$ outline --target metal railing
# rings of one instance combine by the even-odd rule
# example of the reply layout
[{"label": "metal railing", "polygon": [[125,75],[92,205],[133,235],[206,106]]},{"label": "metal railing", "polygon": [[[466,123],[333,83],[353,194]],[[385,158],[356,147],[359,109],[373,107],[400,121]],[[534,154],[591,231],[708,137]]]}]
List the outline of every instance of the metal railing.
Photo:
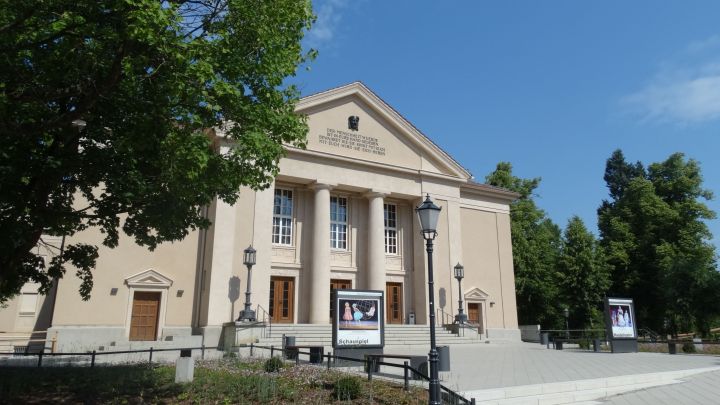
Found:
[{"label": "metal railing", "polygon": [[[320,354],[322,361],[326,362],[326,366],[328,370],[339,360],[350,362],[360,363],[364,368],[367,374],[368,381],[372,381],[375,367],[384,366],[402,369],[402,377],[390,374],[390,376],[403,379],[403,384],[405,391],[409,390],[411,376],[415,376],[425,381],[430,382],[429,377],[421,371],[410,366],[407,361],[402,364],[384,362],[368,358],[362,359],[340,356],[327,352],[327,354]],[[443,404],[458,405],[475,405],[475,398],[468,399],[444,385],[440,384],[442,399]],[[250,344],[250,356],[253,356],[254,349],[262,349],[270,351],[270,357],[274,357],[276,352],[281,353],[285,358],[289,349]],[[298,349],[291,349],[294,355],[296,365],[300,364],[300,355],[306,355],[310,358],[319,355],[309,352],[305,352]],[[389,377],[384,372],[383,377]]]},{"label": "metal railing", "polygon": [[585,338],[592,339],[597,339],[595,338],[604,339],[605,337],[605,329],[557,329],[553,330],[551,329],[549,330],[540,330],[540,333],[549,333],[550,337],[564,338],[575,339],[581,339]]},{"label": "metal railing", "polygon": [[153,363],[153,353],[173,351],[187,351],[200,350],[201,354],[201,359],[205,359],[205,350],[220,350],[222,348],[203,346],[199,347],[175,348],[168,348],[156,349],[152,347],[148,349],[113,351],[98,351],[94,350],[90,352],[55,352],[45,353],[44,350],[36,353],[17,353],[17,355],[28,357],[31,356],[37,356],[37,367],[42,367],[44,357],[74,356],[75,357],[90,357],[90,367],[94,367],[96,362],[96,357],[100,356],[124,354],[149,353],[148,362]]},{"label": "metal railing", "polygon": [[260,314],[262,314],[262,318],[261,322],[268,325],[267,332],[263,328],[262,334],[262,338],[267,338],[272,337],[272,316],[258,303],[256,313],[258,318],[260,318]]},{"label": "metal railing", "polygon": [[[199,350],[201,354],[201,359],[205,359],[205,350],[222,350],[218,347],[203,346],[197,347],[169,348],[156,349],[152,347],[148,349],[113,351],[72,352],[53,352],[47,353],[43,350],[36,353],[26,352],[18,355],[28,357],[37,356],[37,368],[43,367],[43,360],[48,357],[72,356],[77,357],[89,357],[89,367],[95,367],[97,356],[103,356],[125,354],[148,353],[148,363],[152,363],[154,354],[159,352],[180,351],[188,351]],[[369,380],[373,377],[375,367],[383,366],[401,369],[403,373],[402,377],[390,374],[390,376],[404,379],[404,390],[409,390],[410,376],[415,376],[429,383],[429,377],[421,371],[410,366],[407,361],[402,364],[384,362],[376,360],[362,359],[340,356],[327,352],[327,354],[320,354],[321,358],[326,361],[328,369],[339,360],[359,363],[364,366]],[[475,399],[468,399],[444,385],[440,384],[444,404],[459,405],[475,404]],[[255,349],[269,350],[272,358],[276,352],[286,354],[288,349],[249,344],[251,358]],[[300,355],[318,356],[314,353],[293,349],[296,365],[300,362]]]},{"label": "metal railing", "polygon": [[455,316],[446,312],[439,307],[436,311],[436,318],[440,320],[437,324],[439,326],[445,327],[446,329],[451,330],[460,337],[460,336],[465,337],[465,329],[469,329],[476,333],[479,338],[482,333],[482,327],[481,325],[468,322],[457,324]]},{"label": "metal railing", "polygon": [[559,329],[557,330],[540,330],[541,339],[540,343],[544,344],[542,336],[546,333],[548,338],[547,345],[555,347],[555,342],[570,343],[575,343],[580,344],[581,348],[585,345],[587,349],[593,347],[593,340],[607,341],[605,329]]},{"label": "metal railing", "polygon": [[647,337],[652,341],[657,341],[660,339],[660,335],[654,331],[648,328],[642,328],[638,329],[638,335]]},{"label": "metal railing", "polygon": [[441,326],[453,324],[455,320],[455,319],[454,315],[452,315],[446,312],[441,308],[437,308],[436,311],[436,316],[438,319],[437,325]]},{"label": "metal railing", "polygon": [[458,326],[458,334],[464,337],[465,335],[465,330],[468,329],[472,331],[472,333],[476,334],[478,339],[481,337],[482,333],[482,326],[478,324],[474,324],[467,322],[465,323],[460,323]]}]

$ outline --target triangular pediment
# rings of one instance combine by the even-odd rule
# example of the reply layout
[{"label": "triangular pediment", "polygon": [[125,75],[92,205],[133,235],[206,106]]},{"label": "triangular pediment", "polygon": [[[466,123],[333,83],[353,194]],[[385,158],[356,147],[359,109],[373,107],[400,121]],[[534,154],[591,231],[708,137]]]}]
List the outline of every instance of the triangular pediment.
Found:
[{"label": "triangular pediment", "polygon": [[[307,116],[309,126],[307,151],[321,153],[328,156],[337,156],[423,172],[439,174],[466,180],[472,178],[471,174],[449,155],[362,83],[355,82],[350,84],[302,98],[297,105],[296,112]],[[350,124],[351,118],[356,119],[357,125]]]},{"label": "triangular pediment", "polygon": [[479,288],[475,287],[473,287],[465,292],[464,296],[466,300],[485,300],[489,298],[489,294],[486,293],[486,292]]},{"label": "triangular pediment", "polygon": [[125,279],[125,282],[128,286],[138,288],[138,287],[151,288],[168,288],[174,283],[171,279],[152,269],[147,270],[129,277]]}]

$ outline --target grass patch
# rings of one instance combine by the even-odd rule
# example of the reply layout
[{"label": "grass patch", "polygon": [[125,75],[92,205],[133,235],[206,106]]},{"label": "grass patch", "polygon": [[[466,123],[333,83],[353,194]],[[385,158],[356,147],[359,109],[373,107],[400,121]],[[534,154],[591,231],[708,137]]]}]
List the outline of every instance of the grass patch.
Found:
[{"label": "grass patch", "polygon": [[[370,382],[363,378],[338,371],[312,366],[297,366],[286,364],[276,372],[265,372],[265,362],[260,360],[224,359],[225,360],[196,362],[194,382],[187,384],[174,384],[175,370],[173,366],[161,365],[105,366],[92,368],[84,367],[62,367],[32,368],[8,367],[0,368],[0,402],[33,404],[42,403],[89,403],[116,404],[139,403],[194,404],[217,403],[244,404],[323,404],[336,402],[347,404],[418,404],[427,401],[427,391],[412,386],[410,392],[405,392],[400,385],[375,379]],[[343,395],[341,401],[337,401],[338,390],[344,394],[352,392],[352,395]]]}]

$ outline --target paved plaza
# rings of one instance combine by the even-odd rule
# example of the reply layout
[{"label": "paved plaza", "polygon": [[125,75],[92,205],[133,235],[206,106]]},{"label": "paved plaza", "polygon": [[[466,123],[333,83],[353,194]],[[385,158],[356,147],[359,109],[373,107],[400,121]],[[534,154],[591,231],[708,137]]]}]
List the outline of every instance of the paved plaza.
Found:
[{"label": "paved plaza", "polygon": [[699,374],[682,379],[681,383],[659,386],[617,395],[603,402],[598,402],[599,404],[608,405],[666,405],[689,404],[715,404],[720,403],[720,371],[718,372],[709,372]]},{"label": "paved plaza", "polygon": [[[495,404],[526,403],[569,403],[589,401],[611,400],[610,404],[658,403],[644,397],[657,390],[676,390],[684,384],[695,384],[705,388],[702,395],[711,395],[720,398],[720,357],[701,355],[672,355],[660,353],[630,353],[616,354],[572,349],[559,351],[546,348],[538,344],[524,343],[493,343],[489,344],[459,345],[451,347],[451,372],[443,374],[443,384],[466,395],[478,399],[478,403]],[[426,354],[428,350],[408,349],[387,346],[385,353]],[[714,403],[691,401],[699,395],[690,395],[687,402],[668,402],[677,404],[690,403]],[[619,397],[615,395],[638,390],[631,396]]]}]

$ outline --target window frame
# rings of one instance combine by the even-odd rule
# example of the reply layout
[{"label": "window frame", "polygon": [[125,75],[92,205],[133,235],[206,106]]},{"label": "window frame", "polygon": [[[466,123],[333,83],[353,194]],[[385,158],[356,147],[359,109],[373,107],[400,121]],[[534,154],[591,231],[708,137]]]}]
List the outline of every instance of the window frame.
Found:
[{"label": "window frame", "polygon": [[[347,196],[339,195],[330,195],[330,245],[331,250],[340,251],[348,251],[349,241],[348,235],[349,223],[349,200]],[[337,208],[341,207],[340,201],[344,201],[344,220],[339,220],[338,215],[340,211]],[[335,205],[336,209],[333,213],[333,200],[336,200]],[[341,234],[345,237],[342,239],[338,238]]]},{"label": "window frame", "polygon": [[[294,213],[295,209],[294,190],[290,188],[276,187],[274,191],[273,206],[273,219],[271,233],[271,237],[272,245],[279,246],[294,246]],[[278,192],[280,197],[280,205],[275,204],[278,197]],[[285,208],[289,208],[289,214],[284,213]],[[289,200],[289,204],[284,206],[283,202]],[[279,213],[276,213],[276,208],[279,208]],[[286,235],[283,230],[288,230]]]},{"label": "window frame", "polygon": [[[399,244],[398,219],[398,204],[390,203],[385,202],[383,207],[384,219],[384,242],[385,254],[390,255],[400,255]],[[392,212],[393,216],[392,220],[395,226],[390,226],[390,207],[393,207]],[[390,243],[394,240],[394,244]]]}]

